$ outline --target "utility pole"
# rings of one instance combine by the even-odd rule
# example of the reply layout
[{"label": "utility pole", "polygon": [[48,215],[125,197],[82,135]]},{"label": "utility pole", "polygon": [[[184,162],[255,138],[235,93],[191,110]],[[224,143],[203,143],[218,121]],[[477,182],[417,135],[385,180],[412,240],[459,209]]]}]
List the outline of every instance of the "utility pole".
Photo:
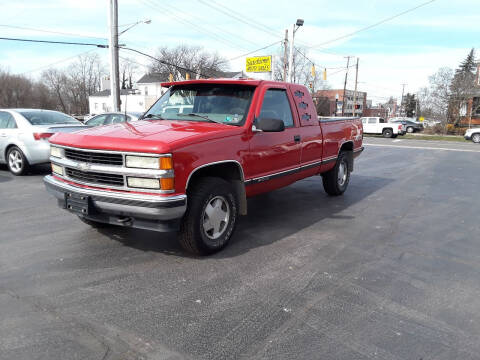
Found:
[{"label": "utility pole", "polygon": [[294,46],[294,41],[295,33],[298,29],[298,28],[304,24],[304,20],[302,19],[297,19],[296,23],[294,25],[293,23],[292,36],[292,40],[290,45],[289,64],[289,82],[294,82],[294,68],[293,64]]},{"label": "utility pole", "polygon": [[284,52],[283,67],[284,67],[283,72],[283,81],[287,82],[287,76],[288,58],[288,29],[285,30],[284,48]]},{"label": "utility pole", "polygon": [[400,116],[404,116],[402,115],[404,112],[404,91],[405,87],[407,84],[403,83],[405,84],[401,84],[402,86],[402,93],[400,109]]},{"label": "utility pole", "polygon": [[110,35],[109,39],[110,59],[110,87],[112,98],[112,111],[116,112],[120,111],[120,101],[119,78],[119,70],[118,37],[118,5],[117,0],[110,0],[109,13],[109,17]]},{"label": "utility pole", "polygon": [[346,89],[348,74],[350,58],[354,56],[347,56],[347,64],[345,77],[343,93],[342,106],[342,118],[344,115],[345,106],[346,98]]},{"label": "utility pole", "polygon": [[358,75],[359,58],[357,58],[356,67],[355,85],[354,95],[353,106],[353,117],[355,117],[356,111],[357,93]]}]

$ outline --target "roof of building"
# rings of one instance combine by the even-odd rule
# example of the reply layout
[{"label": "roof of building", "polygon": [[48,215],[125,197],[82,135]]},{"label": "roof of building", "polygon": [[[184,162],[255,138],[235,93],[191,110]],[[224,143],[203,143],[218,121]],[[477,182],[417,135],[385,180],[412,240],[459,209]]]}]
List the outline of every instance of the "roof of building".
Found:
[{"label": "roof of building", "polygon": [[[92,94],[89,96],[94,96],[101,97],[103,96],[107,97],[111,95],[111,93],[110,89],[106,89]],[[120,95],[128,95],[132,94],[132,89],[120,89]]]}]

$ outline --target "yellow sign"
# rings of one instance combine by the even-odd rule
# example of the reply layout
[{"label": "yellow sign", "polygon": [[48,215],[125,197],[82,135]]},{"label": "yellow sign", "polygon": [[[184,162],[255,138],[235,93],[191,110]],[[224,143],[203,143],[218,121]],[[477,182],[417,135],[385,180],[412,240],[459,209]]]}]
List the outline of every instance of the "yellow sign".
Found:
[{"label": "yellow sign", "polygon": [[421,122],[422,122],[426,119],[424,117],[420,117],[419,120]]},{"label": "yellow sign", "polygon": [[246,58],[246,72],[271,72],[271,56],[261,56],[257,57],[252,57]]}]

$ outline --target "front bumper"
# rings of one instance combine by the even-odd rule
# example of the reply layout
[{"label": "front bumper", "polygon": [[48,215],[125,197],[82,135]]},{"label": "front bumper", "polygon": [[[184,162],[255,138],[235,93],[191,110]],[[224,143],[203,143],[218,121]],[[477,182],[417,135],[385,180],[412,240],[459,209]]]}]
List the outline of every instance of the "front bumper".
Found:
[{"label": "front bumper", "polygon": [[471,135],[465,135],[464,138],[466,140],[471,140]]},{"label": "front bumper", "polygon": [[123,192],[78,187],[56,179],[52,175],[44,176],[44,181],[47,191],[57,198],[59,207],[66,208],[66,197],[78,197],[85,198],[89,205],[89,210],[87,214],[73,211],[78,215],[90,220],[124,226],[160,231],[169,231],[177,229],[180,220],[183,216],[187,207],[187,199],[186,195],[181,195],[169,196],[138,194]]}]

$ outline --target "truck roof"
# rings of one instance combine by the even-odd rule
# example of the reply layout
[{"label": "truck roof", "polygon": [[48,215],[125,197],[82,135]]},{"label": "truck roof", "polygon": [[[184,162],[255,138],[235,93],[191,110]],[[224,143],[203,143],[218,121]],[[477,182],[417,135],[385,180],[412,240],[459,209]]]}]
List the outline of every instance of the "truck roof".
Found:
[{"label": "truck roof", "polygon": [[201,79],[189,80],[170,82],[161,83],[161,87],[169,87],[174,85],[197,84],[217,84],[238,85],[243,85],[258,86],[263,83],[282,84],[286,84],[288,83],[274,81],[253,79],[249,78],[240,79],[220,78],[215,79]]}]

